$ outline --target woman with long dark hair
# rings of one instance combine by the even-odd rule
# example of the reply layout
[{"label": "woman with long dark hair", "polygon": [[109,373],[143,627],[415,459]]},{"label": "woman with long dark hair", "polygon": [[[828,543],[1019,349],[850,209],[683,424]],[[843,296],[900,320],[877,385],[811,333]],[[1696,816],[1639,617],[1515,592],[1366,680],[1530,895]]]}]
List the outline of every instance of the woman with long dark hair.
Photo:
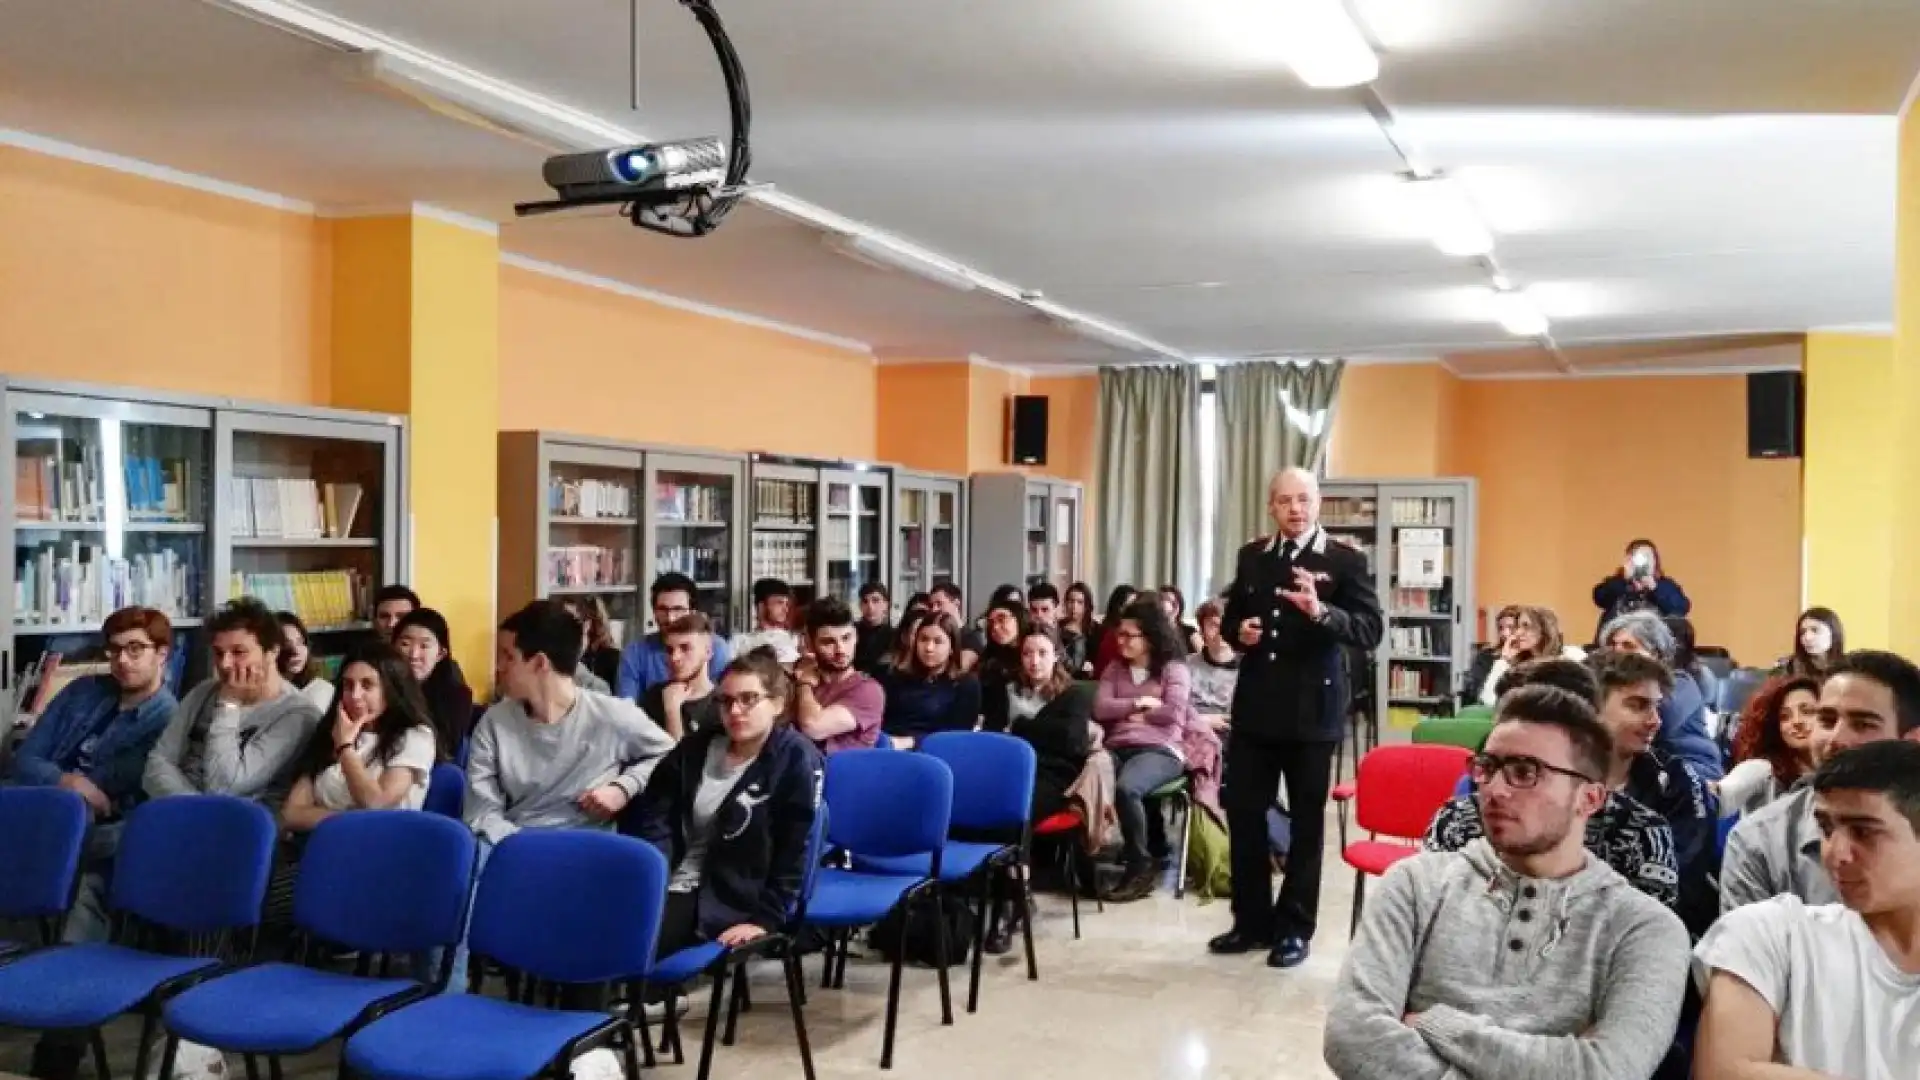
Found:
[{"label": "woman with long dark hair", "polygon": [[396,626],[393,643],[418,682],[440,744],[453,754],[464,743],[474,720],[474,697],[451,656],[449,627],[444,617],[435,609],[420,607],[406,614]]},{"label": "woman with long dark hair", "polygon": [[282,629],[283,644],[276,662],[282,677],[324,712],[332,705],[334,686],[325,676],[325,668],[313,654],[306,625],[296,613],[280,610],[275,616]]},{"label": "woman with long dark hair", "polygon": [[1796,622],[1795,644],[1792,653],[1777,665],[1773,673],[1819,679],[1845,654],[1844,628],[1838,615],[1830,608],[1815,605],[1801,613]]},{"label": "woman with long dark hair", "polygon": [[[1622,567],[1595,585],[1592,594],[1593,603],[1601,610],[1596,626],[1603,627],[1620,614],[1650,608],[1663,617],[1689,615],[1692,603],[1678,582],[1665,574],[1665,566],[1656,545],[1648,538],[1635,538],[1626,545]],[[1596,642],[1600,634],[1596,628]]]},{"label": "woman with long dark hair", "polygon": [[1103,670],[1095,703],[1094,717],[1105,730],[1104,746],[1113,756],[1116,775],[1115,802],[1124,842],[1123,876],[1108,898],[1119,901],[1138,900],[1152,893],[1156,877],[1144,797],[1183,774],[1185,767],[1181,746],[1190,717],[1191,678],[1176,631],[1156,598],[1144,598],[1125,608],[1110,631],[1119,657]]},{"label": "woman with long dark hair", "polygon": [[1789,676],[1771,679],[1756,692],[1742,711],[1733,742],[1732,757],[1736,763],[1718,785],[1721,817],[1754,812],[1786,793],[1813,769],[1812,746],[1818,713],[1819,681],[1808,676]]},{"label": "woman with long dark hair", "polygon": [[990,605],[984,619],[984,637],[986,643],[976,670],[985,688],[991,686],[1003,686],[1017,676],[1020,666],[1020,642],[1030,622],[1025,607],[1012,600],[999,600]]},{"label": "woman with long dark hair", "polygon": [[1100,626],[1099,636],[1092,649],[1092,671],[1088,673],[1097,679],[1118,657],[1118,645],[1114,635],[1124,612],[1140,595],[1132,585],[1121,584],[1111,590]]},{"label": "woman with long dark hair", "polygon": [[1158,600],[1173,626],[1185,652],[1189,654],[1199,646],[1199,635],[1197,626],[1186,620],[1186,599],[1182,590],[1175,584],[1164,584],[1157,591]]},{"label": "woman with long dark hair", "polygon": [[980,719],[981,681],[960,667],[960,627],[949,615],[929,613],[917,628],[905,663],[889,673],[884,683],[886,698],[882,729],[898,748],[910,749],[923,737],[940,731],[973,729]]},{"label": "woman with long dark hair", "polygon": [[983,730],[1014,734],[1033,745],[1038,759],[1031,820],[1039,821],[1067,808],[1067,790],[1076,782],[1092,750],[1091,722],[1093,714],[1094,688],[1076,681],[1060,662],[1058,639],[1051,629],[1036,624],[1023,629],[1019,641],[1020,666],[1014,678],[992,691],[983,692]]},{"label": "woman with long dark hair", "polygon": [[282,826],[295,833],[309,832],[333,814],[358,809],[419,809],[424,801],[433,766],[440,756],[438,740],[418,685],[405,661],[385,642],[371,642],[358,647],[344,659],[339,675],[339,686],[328,713],[310,741],[295,782],[282,809]]},{"label": "woman with long dark hair", "polygon": [[566,598],[566,605],[583,623],[584,643],[580,664],[609,688],[617,682],[621,648],[612,636],[610,620],[604,603],[599,596],[585,595]]},{"label": "woman with long dark hair", "polygon": [[1095,615],[1095,599],[1089,584],[1077,581],[1070,584],[1063,594],[1059,631],[1063,665],[1076,676],[1095,674],[1091,667],[1092,649],[1098,638],[1100,625]]}]

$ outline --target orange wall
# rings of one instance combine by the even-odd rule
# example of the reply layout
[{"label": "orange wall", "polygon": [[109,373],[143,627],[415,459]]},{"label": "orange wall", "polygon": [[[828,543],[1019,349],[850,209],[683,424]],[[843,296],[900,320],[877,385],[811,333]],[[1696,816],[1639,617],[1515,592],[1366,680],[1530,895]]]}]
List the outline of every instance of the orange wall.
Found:
[{"label": "orange wall", "polygon": [[970,443],[972,428],[971,364],[963,360],[919,362],[894,362],[878,366],[876,403],[877,457],[918,470],[964,475],[971,471]]},{"label": "orange wall", "polygon": [[1443,459],[1457,454],[1454,436],[1458,379],[1437,363],[1350,365],[1343,371],[1328,450],[1327,473],[1331,477],[1355,479],[1430,476],[1443,474]]},{"label": "orange wall", "polygon": [[307,404],[328,400],[329,247],[323,222],[311,217],[10,147],[0,147],[0,371],[18,375]]},{"label": "orange wall", "polygon": [[849,459],[876,457],[876,370],[870,357],[768,330],[683,311],[510,266],[502,266],[500,296],[500,429],[541,429],[635,441]]},{"label": "orange wall", "polygon": [[1008,464],[1007,441],[1010,397],[1029,394],[1030,377],[1026,374],[974,363],[971,367],[969,382],[969,422],[968,455],[970,472],[1004,471],[1043,472],[1049,471]]}]

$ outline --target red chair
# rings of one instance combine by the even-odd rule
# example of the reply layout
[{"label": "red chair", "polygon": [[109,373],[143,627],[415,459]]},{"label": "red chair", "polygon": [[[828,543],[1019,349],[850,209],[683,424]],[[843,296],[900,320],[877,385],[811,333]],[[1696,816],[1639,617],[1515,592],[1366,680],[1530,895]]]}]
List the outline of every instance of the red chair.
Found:
[{"label": "red chair", "polygon": [[[1062,855],[1062,863],[1071,905],[1074,940],[1079,940],[1081,936],[1078,896],[1080,889],[1078,866],[1081,856],[1085,822],[1078,808],[1068,808],[1032,824],[1032,835],[1036,838],[1054,838],[1059,842]],[[1105,905],[1096,899],[1102,912]]]},{"label": "red chair", "polygon": [[1356,932],[1363,907],[1365,879],[1370,875],[1382,875],[1395,863],[1420,852],[1419,844],[1435,815],[1454,794],[1455,787],[1468,768],[1471,752],[1461,747],[1429,744],[1381,746],[1361,758],[1355,782],[1337,787],[1333,797],[1342,804],[1353,800],[1356,825],[1370,834],[1369,839],[1348,843],[1342,814],[1342,859],[1357,871],[1350,934]]}]

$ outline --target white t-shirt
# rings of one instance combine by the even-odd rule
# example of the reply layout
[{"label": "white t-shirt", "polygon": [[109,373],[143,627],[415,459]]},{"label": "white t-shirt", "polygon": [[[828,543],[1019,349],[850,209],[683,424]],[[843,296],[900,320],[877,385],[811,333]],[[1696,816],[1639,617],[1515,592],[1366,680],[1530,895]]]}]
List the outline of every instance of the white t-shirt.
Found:
[{"label": "white t-shirt", "polygon": [[735,635],[730,642],[733,657],[742,657],[756,648],[768,646],[774,650],[778,662],[784,665],[791,665],[798,662],[800,653],[798,636],[791,630],[783,628],[764,628]]},{"label": "white t-shirt", "polygon": [[1788,894],[1738,908],[1722,916],[1695,949],[1695,975],[1703,990],[1715,970],[1739,976],[1766,1000],[1777,1016],[1777,1040],[1784,1063],[1834,1076],[1862,1080],[1920,1076],[1920,975],[1903,973],[1881,948],[1859,915],[1840,904],[1808,906],[1798,897]]},{"label": "white t-shirt", "polygon": [[[414,781],[396,808],[418,810],[423,805],[436,755],[436,738],[430,726],[416,726],[406,731],[391,759],[383,765],[374,759],[378,736],[369,731],[363,731],[356,740],[354,750],[372,777],[377,780],[388,767],[413,769]],[[319,774],[314,783],[315,801],[322,808],[334,811],[352,810],[356,808],[341,767],[336,763],[329,766]]]},{"label": "white t-shirt", "polygon": [[333,684],[324,678],[315,677],[300,689],[300,693],[313,703],[324,716],[331,706],[335,691]]}]

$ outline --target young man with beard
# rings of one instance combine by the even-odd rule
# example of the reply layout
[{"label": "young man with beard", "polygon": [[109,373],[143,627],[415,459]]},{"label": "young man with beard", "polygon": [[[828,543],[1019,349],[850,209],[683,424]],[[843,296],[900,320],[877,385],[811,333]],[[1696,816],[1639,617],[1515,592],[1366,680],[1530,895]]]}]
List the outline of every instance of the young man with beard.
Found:
[{"label": "young man with beard", "polygon": [[1695,1049],[1695,1076],[1703,1080],[1810,1080],[1920,1076],[1920,771],[1920,747],[1907,740],[1879,740],[1830,756],[1811,777],[1813,815],[1822,838],[1820,856],[1840,902],[1813,907],[1791,892],[1730,911],[1709,933],[1696,950],[1697,975],[1706,988],[1706,1006]]},{"label": "young man with beard", "polygon": [[885,711],[885,694],[881,684],[854,666],[857,634],[851,610],[839,599],[827,596],[811,603],[806,614],[806,630],[812,654],[793,671],[796,684],[794,711],[796,728],[828,755],[846,749],[875,747]]},{"label": "young man with beard", "polygon": [[712,698],[716,686],[710,674],[713,643],[710,623],[704,614],[694,611],[680,616],[664,627],[660,637],[666,665],[667,680],[648,689],[640,702],[644,711],[653,718],[677,741],[722,721],[718,705]]},{"label": "young man with beard", "polygon": [[1525,686],[1501,698],[1493,731],[1471,764],[1486,834],[1458,852],[1425,852],[1394,865],[1370,897],[1329,1008],[1323,1051],[1328,1065],[1341,1080],[1529,1080],[1551,1076],[1641,1080],[1662,1061],[1676,1028],[1687,976],[1687,933],[1672,912],[1635,889],[1584,847],[1585,824],[1606,802],[1612,740],[1586,701],[1550,686]]},{"label": "young man with beard", "polygon": [[775,578],[762,578],[753,583],[752,592],[755,607],[756,625],[752,631],[736,634],[730,643],[733,655],[743,656],[758,648],[771,649],[777,661],[789,668],[800,660],[800,639],[791,627],[793,598],[791,589],[785,581]]},{"label": "young man with beard", "polygon": [[896,643],[896,632],[891,620],[891,598],[886,585],[879,582],[866,582],[859,591],[860,618],[856,625],[857,641],[854,666],[857,670],[870,675],[875,673]]}]

